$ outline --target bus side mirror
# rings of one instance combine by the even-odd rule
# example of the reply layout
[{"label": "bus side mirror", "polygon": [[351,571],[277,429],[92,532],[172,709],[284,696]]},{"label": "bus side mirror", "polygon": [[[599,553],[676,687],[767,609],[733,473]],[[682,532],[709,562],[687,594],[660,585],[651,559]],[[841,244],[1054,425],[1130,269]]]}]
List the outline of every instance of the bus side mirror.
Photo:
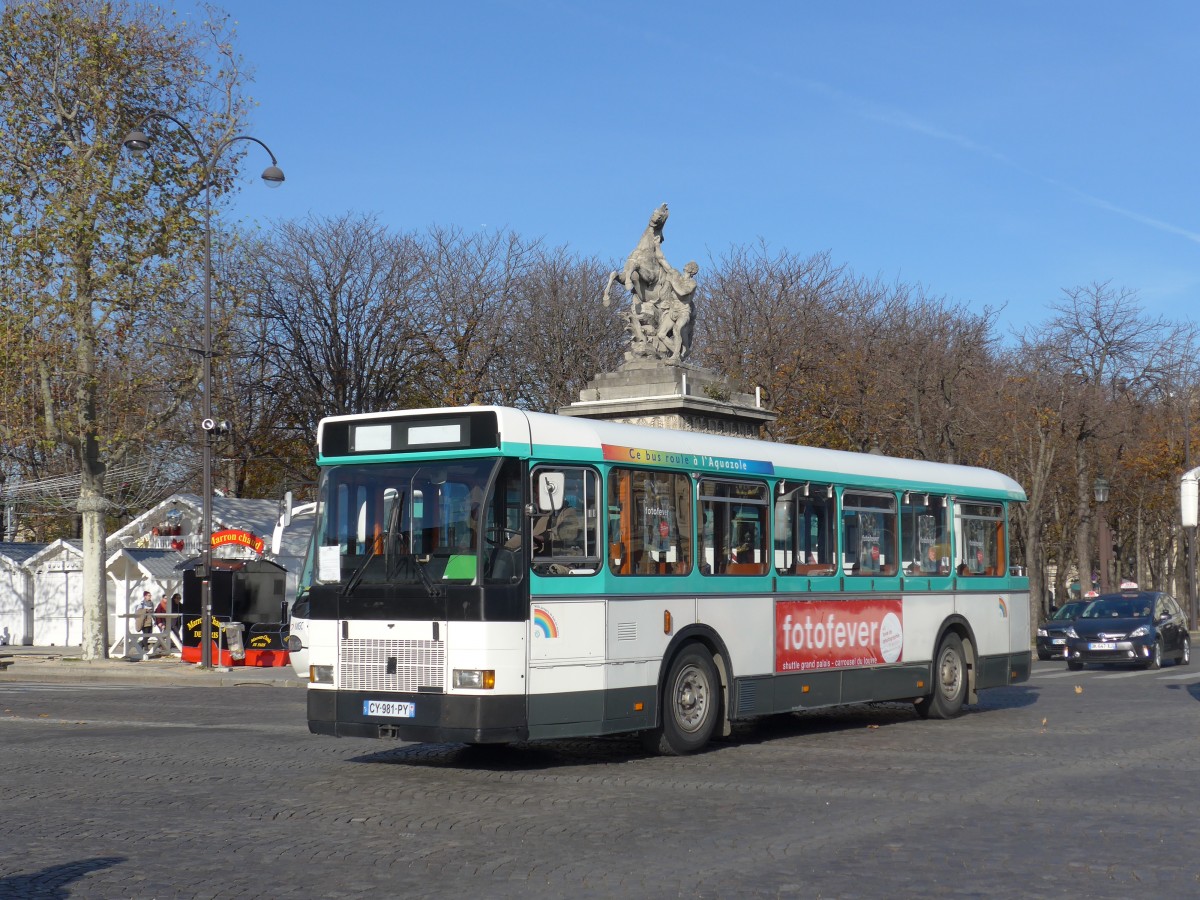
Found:
[{"label": "bus side mirror", "polygon": [[550,513],[556,512],[562,508],[565,483],[565,474],[561,472],[541,472],[538,477],[538,494],[537,501],[538,511]]},{"label": "bus side mirror", "polygon": [[293,501],[293,492],[287,491],[280,504],[280,512],[272,534],[271,547],[272,554],[277,556],[280,552],[283,529],[291,524]]}]

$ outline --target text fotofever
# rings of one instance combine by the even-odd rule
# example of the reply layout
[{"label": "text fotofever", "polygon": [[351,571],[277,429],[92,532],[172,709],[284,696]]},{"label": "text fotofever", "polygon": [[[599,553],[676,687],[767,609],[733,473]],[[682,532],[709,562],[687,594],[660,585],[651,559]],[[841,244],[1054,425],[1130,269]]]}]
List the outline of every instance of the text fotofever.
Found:
[{"label": "text fotofever", "polygon": [[891,663],[897,662],[901,657],[903,645],[902,602],[897,600],[882,600],[826,602],[784,602],[776,605],[776,671],[800,671]]}]

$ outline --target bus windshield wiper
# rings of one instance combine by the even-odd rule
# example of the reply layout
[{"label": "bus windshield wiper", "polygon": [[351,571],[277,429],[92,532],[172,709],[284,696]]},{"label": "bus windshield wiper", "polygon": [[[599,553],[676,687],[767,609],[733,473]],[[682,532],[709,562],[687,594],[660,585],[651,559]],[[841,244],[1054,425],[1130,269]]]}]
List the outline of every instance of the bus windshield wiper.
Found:
[{"label": "bus windshield wiper", "polygon": [[[385,545],[385,560],[400,520],[400,515],[407,495],[403,494],[393,505],[386,532],[381,536],[372,540],[371,550],[367,557],[347,581],[341,593],[342,598],[346,596],[357,586],[371,561],[377,556],[381,544]],[[390,577],[390,572],[385,561],[385,569]]]},{"label": "bus windshield wiper", "polygon": [[[393,543],[399,539],[398,531],[407,497],[406,491],[393,503],[390,513],[385,540],[385,574],[390,579],[394,576],[392,561],[392,555]],[[397,547],[396,558],[403,558]]]},{"label": "bus windshield wiper", "polygon": [[367,567],[377,554],[378,542],[373,540],[372,543],[371,551],[363,562],[355,571],[347,581],[341,592],[341,597],[346,597],[359,583]]}]

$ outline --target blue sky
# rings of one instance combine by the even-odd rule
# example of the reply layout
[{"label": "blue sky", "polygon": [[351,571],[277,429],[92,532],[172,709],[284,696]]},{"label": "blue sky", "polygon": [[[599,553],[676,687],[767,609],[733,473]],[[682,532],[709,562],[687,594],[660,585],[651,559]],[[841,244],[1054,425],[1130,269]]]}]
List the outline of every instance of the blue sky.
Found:
[{"label": "blue sky", "polygon": [[670,203],[665,252],[674,265],[721,255],[732,245],[756,243],[802,255],[826,251],[860,275],[907,282],[972,308],[1005,306],[1003,328],[1041,321],[1064,288],[1101,281],[1136,290],[1148,312],[1193,319],[1200,308],[1200,97],[1200,5],[1193,2],[763,2],[552,2],[548,0],[413,2],[224,0],[239,29],[239,48],[255,72],[253,134],[272,147],[289,179],[281,191],[265,192],[251,185],[260,161],[249,153],[238,214],[258,221],[370,211],[394,229],[422,230],[434,224],[474,230],[506,228],[615,263],[627,256],[655,205]]}]

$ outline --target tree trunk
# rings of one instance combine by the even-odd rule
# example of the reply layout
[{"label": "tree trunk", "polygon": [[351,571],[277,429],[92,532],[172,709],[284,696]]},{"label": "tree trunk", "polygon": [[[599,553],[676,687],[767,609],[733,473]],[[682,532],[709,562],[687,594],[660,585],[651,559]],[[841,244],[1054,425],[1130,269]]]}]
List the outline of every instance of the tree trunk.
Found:
[{"label": "tree trunk", "polygon": [[92,660],[106,658],[109,644],[105,541],[105,524],[104,511],[107,504],[103,496],[103,475],[101,471],[98,488],[85,477],[78,506],[83,525],[83,619],[82,658]]},{"label": "tree trunk", "polygon": [[[83,557],[83,616],[82,657],[87,660],[105,659],[109,645],[105,561],[105,513],[107,502],[104,494],[106,467],[102,459],[98,435],[96,359],[96,340],[89,321],[82,321],[77,328],[79,335],[76,352],[79,381],[75,391],[77,432],[80,436],[77,446],[81,473],[79,510],[82,527]],[[93,304],[87,303],[82,309],[90,310]],[[80,279],[82,284],[91,285],[85,278]]]}]

